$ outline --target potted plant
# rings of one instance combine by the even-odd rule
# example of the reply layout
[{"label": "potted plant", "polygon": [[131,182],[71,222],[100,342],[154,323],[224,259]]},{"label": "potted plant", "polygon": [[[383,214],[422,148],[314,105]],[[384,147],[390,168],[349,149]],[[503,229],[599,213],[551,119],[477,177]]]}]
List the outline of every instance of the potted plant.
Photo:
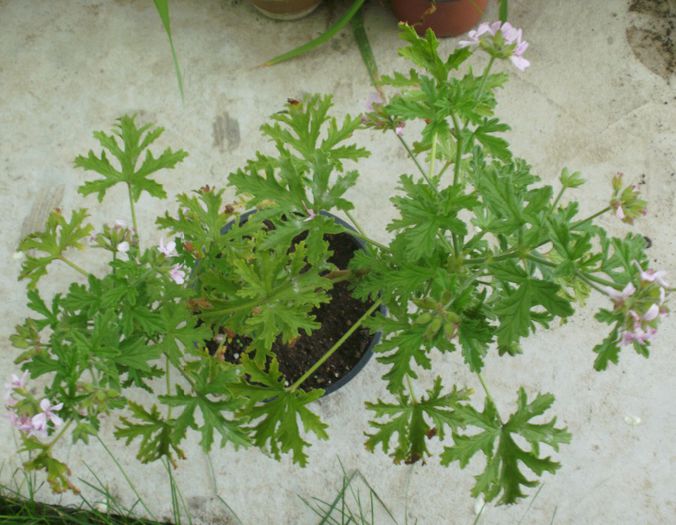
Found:
[{"label": "potted plant", "polygon": [[[308,463],[306,433],[328,440],[327,426],[311,408],[325,390],[309,379],[361,326],[384,334],[375,352],[387,369],[383,379],[388,398],[366,403],[373,417],[365,445],[372,451],[381,448],[399,464],[431,460],[431,442],[442,448],[440,463],[466,466],[475,455],[486,457],[471,494],[512,504],[538,481],[532,478],[560,467],[542,448],[559,449],[572,435],[547,414],[555,397],[518,387],[514,413],[502,414],[482,372],[486,359],[507,359],[521,351],[521,341],[537,329],[572,316],[575,304],[594,292],[608,296],[608,304],[595,315],[611,332],[594,347],[594,369],[605,370],[627,346],[646,357],[661,319],[668,314],[665,274],[649,267],[643,236],[611,237],[594,219],[609,213],[629,225],[646,211],[635,186],[625,186],[620,175],[614,177],[607,207],[588,216],[579,216],[579,204],[568,195],[584,183],[580,174],[563,169],[556,189],[539,181],[525,161],[514,157],[501,134],[510,129],[495,116],[495,91],[507,81],[507,74],[491,72],[496,61],[509,61],[522,71],[528,66],[521,31],[504,22],[480,26],[448,56],[439,56],[437,38],[429,30],[423,39],[409,26],[401,26],[406,46],[399,52],[418,68],[383,79],[394,91],[388,102],[376,97],[363,117],[330,117],[331,97],[294,98],[261,129],[275,145],[275,154],[260,153],[228,178],[241,201],[226,204],[223,191],[207,187],[178,197],[179,210],[157,220],[173,237],[154,246],[139,234],[133,207],[142,191],[161,198],[166,193],[152,177],[161,168],[173,168],[186,154],[167,150],[157,157],[147,149],[162,130],[121,119],[114,136],[99,132],[95,136],[118,164],[113,165],[105,152],[77,158],[76,165],[102,176],[83,185],[80,193],[103,197],[111,185],[127,184],[133,226],[105,225],[92,242],[110,253],[109,273],[94,277],[69,258],[66,249],[80,247],[93,231],[81,209],[67,219],[58,211],[50,216],[45,231],[30,235],[19,248],[27,254],[20,277],[29,279],[29,305],[38,315],[19,326],[12,342],[24,351],[17,361],[32,379],[52,379],[37,395],[26,376],[15,375],[8,386],[11,417],[32,457],[24,467],[45,470],[55,491],[71,488],[67,467],[52,455],[54,443],[70,429],[76,442],[97,433],[102,414],[120,413],[116,436],[128,442],[139,441],[140,461],[183,458],[181,443],[190,429],[200,432],[207,451],[219,436],[221,444],[261,446],[277,458],[288,453],[300,466]],[[412,158],[415,175],[402,175],[393,203],[400,215],[387,226],[393,237],[387,245],[375,241],[354,220],[346,191],[357,183],[358,173],[347,166],[369,152],[348,140],[363,126],[392,133]],[[297,350],[299,338],[318,330],[317,308],[329,300],[328,292],[342,282],[363,305],[360,317],[297,377],[282,369],[282,353]],[[64,263],[87,277],[47,303],[34,287],[52,262]],[[431,369],[433,353],[452,353],[473,372],[484,399],[476,399],[471,386],[449,385],[443,369]],[[345,265],[333,260],[332,236],[348,234],[367,242]],[[491,58],[481,74],[462,68],[475,52],[487,52]],[[143,405],[133,400],[130,388],[149,389],[155,402]],[[409,120],[422,125],[420,138],[411,146],[405,137]],[[343,213],[355,231],[323,212]],[[433,386],[424,391],[420,381],[425,375]]]},{"label": "potted plant", "polygon": [[451,37],[463,34],[476,25],[481,18],[489,0],[392,0],[392,9],[399,20],[413,26],[420,35],[424,35],[427,29],[432,29],[438,37]]},{"label": "potted plant", "polygon": [[251,0],[251,2],[258,11],[271,18],[283,20],[293,20],[306,16],[315,10],[321,2],[321,0]]}]

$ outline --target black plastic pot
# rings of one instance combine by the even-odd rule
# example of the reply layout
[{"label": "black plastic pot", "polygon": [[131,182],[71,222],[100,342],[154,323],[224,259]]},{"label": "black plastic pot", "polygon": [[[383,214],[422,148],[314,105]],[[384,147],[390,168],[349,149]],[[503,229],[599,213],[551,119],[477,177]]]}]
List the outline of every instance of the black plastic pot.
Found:
[{"label": "black plastic pot", "polygon": [[[380,341],[382,335],[380,331],[372,335],[371,340],[359,361],[344,375],[334,382],[324,388],[324,397],[340,389],[353,379],[366,365],[373,355],[373,350]],[[338,217],[326,211],[320,211],[321,215],[332,218],[335,222],[346,228],[347,230],[356,231],[351,225]],[[245,223],[251,215],[257,212],[255,208],[240,215],[239,220],[241,224]],[[366,249],[366,243],[361,239],[353,235],[352,239],[359,249]],[[232,227],[234,221],[224,226],[220,233],[227,233]],[[384,315],[387,315],[387,310],[382,304],[378,310]]]}]

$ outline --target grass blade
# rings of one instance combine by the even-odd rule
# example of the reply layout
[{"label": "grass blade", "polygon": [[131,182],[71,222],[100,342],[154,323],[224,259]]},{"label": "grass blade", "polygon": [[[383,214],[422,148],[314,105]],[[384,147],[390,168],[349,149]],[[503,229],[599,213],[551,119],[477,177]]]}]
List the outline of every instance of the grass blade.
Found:
[{"label": "grass blade", "polygon": [[381,91],[381,79],[374,54],[364,26],[363,11],[361,10],[351,19],[351,24],[353,35],[357,44],[359,51],[372,83],[384,100],[384,95]]},{"label": "grass blade", "polygon": [[154,4],[159,15],[166,34],[168,38],[177,79],[182,102],[184,101],[184,88],[182,75],[173,40],[171,28],[169,10],[169,0],[154,0]]},{"label": "grass blade", "polygon": [[145,510],[148,514],[153,520],[157,521],[157,519],[144,502],[135,486],[132,482],[124,469],[115,457],[110,450],[97,434],[96,437],[99,442],[116,465],[139,501]]},{"label": "grass blade", "polygon": [[260,67],[269,67],[292,59],[302,55],[315,49],[326,43],[345,27],[364,4],[365,0],[354,0],[353,4],[343,16],[334,24],[318,37],[292,50],[277,56],[264,63]]}]

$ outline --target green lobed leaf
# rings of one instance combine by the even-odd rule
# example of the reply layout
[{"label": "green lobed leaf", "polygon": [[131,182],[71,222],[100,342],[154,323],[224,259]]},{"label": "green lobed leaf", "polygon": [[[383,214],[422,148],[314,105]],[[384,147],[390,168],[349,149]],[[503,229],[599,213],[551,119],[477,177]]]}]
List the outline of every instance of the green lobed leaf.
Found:
[{"label": "green lobed leaf", "polygon": [[369,424],[376,430],[371,434],[367,434],[366,448],[372,452],[379,446],[388,454],[392,448],[390,456],[398,463],[412,464],[430,455],[426,441],[437,435],[442,440],[447,429],[457,430],[459,423],[455,410],[459,403],[467,399],[471,392],[466,389],[458,390],[454,387],[450,393],[442,395],[441,378],[437,377],[433,386],[419,402],[402,393],[398,395],[396,403],[386,403],[379,399],[376,403],[366,402],[367,409],[373,411],[375,418],[385,419],[385,421],[374,421]]},{"label": "green lobed leaf", "polygon": [[[119,183],[124,183],[128,186],[132,200],[138,201],[144,191],[155,197],[166,198],[166,193],[162,185],[150,177],[160,170],[173,168],[188,155],[184,150],[174,151],[170,148],[165,149],[157,158],[148,147],[165,131],[160,127],[154,127],[151,123],[138,128],[135,115],[126,115],[117,119],[117,123],[110,135],[100,131],[94,133],[94,137],[98,140],[103,149],[98,157],[91,149],[86,157],[81,155],[75,158],[74,165],[87,171],[92,171],[103,177],[92,181],[86,182],[77,189],[83,195],[96,194],[100,203],[109,189]],[[113,166],[106,152],[117,160],[117,167]],[[141,159],[145,151],[145,156]]]},{"label": "green lobed leaf", "polygon": [[[462,405],[455,409],[462,427],[478,427],[479,432],[469,434],[457,432],[453,433],[454,446],[446,447],[442,455],[442,464],[447,465],[456,460],[463,469],[477,453],[482,452],[486,457],[486,465],[482,473],[474,477],[476,481],[472,491],[473,498],[483,494],[487,502],[491,501],[500,495],[499,504],[511,504],[524,497],[523,487],[535,487],[538,481],[529,479],[522,470],[524,466],[537,476],[541,476],[545,472],[553,473],[561,466],[549,457],[541,457],[540,452],[540,445],[545,444],[557,451],[560,444],[569,443],[571,438],[566,428],[556,427],[556,417],[544,423],[532,423],[533,419],[543,415],[554,403],[554,396],[550,394],[539,394],[529,403],[524,389],[520,388],[518,394],[517,409],[505,423],[502,422],[491,400],[486,398],[483,411],[479,412],[469,405]],[[521,447],[515,439],[516,435],[529,444],[531,449]]]},{"label": "green lobed leaf", "polygon": [[[83,223],[89,215],[85,209],[80,209],[73,211],[70,222],[66,220],[58,208],[50,213],[44,231],[31,233],[20,242],[18,249],[26,254],[18,280],[29,279],[29,287],[34,289],[40,278],[47,274],[47,268],[51,262],[62,258],[68,249],[82,249],[84,246],[83,242],[91,233],[93,226]],[[35,252],[43,254],[38,257]]]},{"label": "green lobed leaf", "polygon": [[248,400],[248,406],[241,411],[241,415],[251,421],[254,445],[270,451],[275,458],[279,459],[282,454],[291,453],[293,462],[305,467],[309,458],[304,450],[311,444],[301,435],[301,427],[304,434],[313,433],[318,439],[328,439],[327,425],[306,406],[320,398],[325,392],[320,389],[308,391],[287,389],[284,384],[285,378],[279,370],[277,360],[272,357],[266,370],[258,367],[253,361],[246,359],[242,361],[243,370],[248,377],[244,383],[233,387],[234,391]]}]

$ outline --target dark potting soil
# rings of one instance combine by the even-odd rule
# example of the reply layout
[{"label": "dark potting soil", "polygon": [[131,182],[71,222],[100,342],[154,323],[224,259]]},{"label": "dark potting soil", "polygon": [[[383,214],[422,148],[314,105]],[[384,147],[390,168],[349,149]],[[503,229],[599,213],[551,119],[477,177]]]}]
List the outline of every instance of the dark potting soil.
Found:
[{"label": "dark potting soil", "polygon": [[[277,357],[280,370],[291,385],[316,363],[372,305],[372,301],[361,302],[350,294],[348,282],[337,282],[328,293],[330,301],[313,310],[312,314],[321,326],[309,335],[302,332],[300,336],[292,345],[282,344],[279,340],[273,344],[272,351]],[[303,383],[302,389],[324,388],[336,382],[354,368],[364,354],[372,338],[368,329],[359,327],[318,370]],[[329,260],[340,269],[345,269],[354,254],[360,247],[351,235],[344,233],[325,235],[333,254]],[[232,340],[228,339],[224,342],[226,349],[224,357],[229,362],[237,362],[250,341],[247,338],[236,336]],[[213,340],[206,343],[210,353],[214,355],[220,345]]]}]

